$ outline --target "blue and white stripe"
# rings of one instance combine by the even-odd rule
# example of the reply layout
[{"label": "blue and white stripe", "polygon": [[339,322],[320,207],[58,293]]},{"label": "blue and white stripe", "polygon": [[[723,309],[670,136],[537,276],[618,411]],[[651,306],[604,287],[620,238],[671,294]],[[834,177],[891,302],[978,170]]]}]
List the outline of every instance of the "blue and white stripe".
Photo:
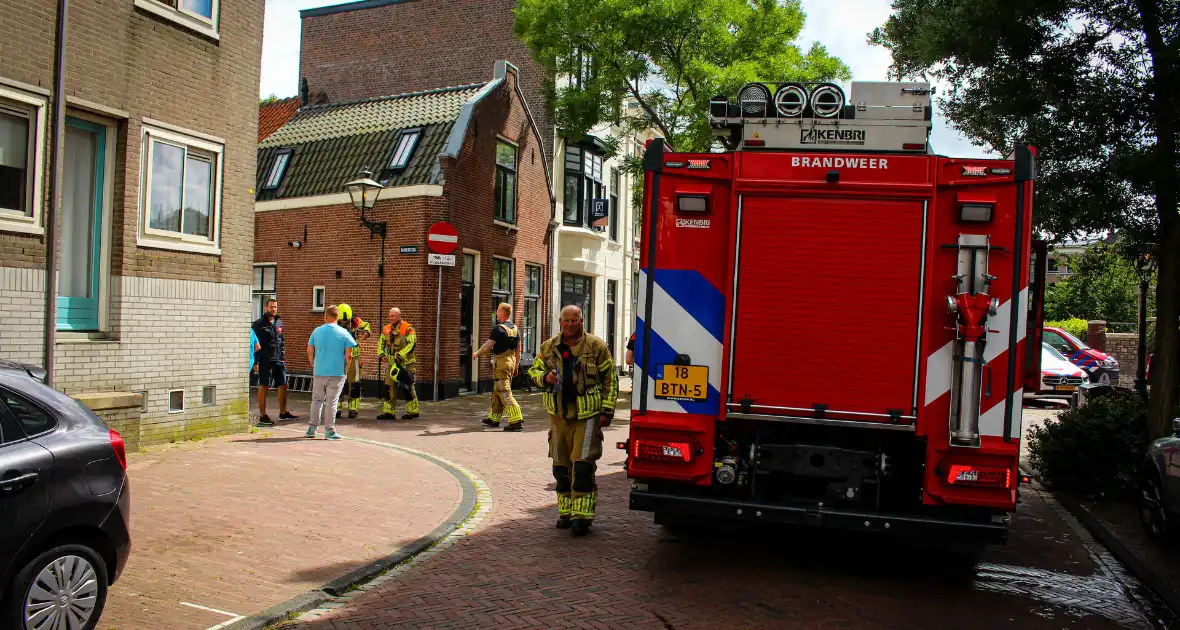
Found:
[{"label": "blue and white stripe", "polygon": [[[632,408],[638,411],[642,380],[648,377],[647,409],[653,411],[714,415],[719,414],[725,301],[725,296],[696,270],[656,269],[654,275],[655,280],[652,299],[650,354],[651,375],[643,374],[644,318],[649,297],[647,293],[647,270],[641,270],[638,309],[636,315],[635,360],[635,379],[633,389]],[[671,364],[678,354],[688,354],[692,364],[708,366],[708,398],[702,402],[661,400],[655,398],[655,379],[662,377],[662,364]]]}]

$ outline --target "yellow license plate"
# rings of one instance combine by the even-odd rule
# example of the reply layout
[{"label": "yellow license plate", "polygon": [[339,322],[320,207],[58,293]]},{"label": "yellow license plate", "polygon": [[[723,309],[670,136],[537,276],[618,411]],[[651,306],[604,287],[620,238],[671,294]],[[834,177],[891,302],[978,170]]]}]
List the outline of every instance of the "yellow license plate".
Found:
[{"label": "yellow license plate", "polygon": [[703,401],[707,399],[708,393],[708,366],[691,366],[664,364],[662,368],[662,378],[655,379],[655,398],[660,399],[687,401]]},{"label": "yellow license plate", "polygon": [[1077,386],[1071,385],[1059,385],[1054,388],[1058,391],[1075,391],[1077,388]]}]

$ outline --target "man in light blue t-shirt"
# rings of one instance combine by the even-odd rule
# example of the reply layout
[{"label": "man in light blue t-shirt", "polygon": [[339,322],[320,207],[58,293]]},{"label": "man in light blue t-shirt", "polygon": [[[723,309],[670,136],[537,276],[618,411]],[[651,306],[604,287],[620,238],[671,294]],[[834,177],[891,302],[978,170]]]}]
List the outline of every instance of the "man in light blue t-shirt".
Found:
[{"label": "man in light blue t-shirt", "polygon": [[335,431],[335,411],[345,383],[345,369],[351,348],[358,344],[345,329],[337,324],[340,309],[332,304],[325,309],[324,324],[314,330],[308,341],[307,356],[313,367],[313,396],[307,437],[314,438],[318,426],[322,421],[325,425],[325,438],[333,441],[342,437]]}]

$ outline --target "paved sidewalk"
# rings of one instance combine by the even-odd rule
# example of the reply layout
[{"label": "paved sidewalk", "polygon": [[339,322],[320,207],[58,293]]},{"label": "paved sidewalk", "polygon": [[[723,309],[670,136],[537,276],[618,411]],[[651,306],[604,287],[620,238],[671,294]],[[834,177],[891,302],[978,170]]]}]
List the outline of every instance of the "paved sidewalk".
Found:
[{"label": "paved sidewalk", "polygon": [[[247,434],[155,448],[130,456],[133,548],[126,571],[112,590],[99,629],[205,629],[273,606],[386,556],[425,535],[447,519],[460,502],[462,489],[448,471],[420,458],[384,447],[349,441],[310,440],[288,431],[269,429]],[[302,421],[280,423],[280,428],[306,429]]]}]

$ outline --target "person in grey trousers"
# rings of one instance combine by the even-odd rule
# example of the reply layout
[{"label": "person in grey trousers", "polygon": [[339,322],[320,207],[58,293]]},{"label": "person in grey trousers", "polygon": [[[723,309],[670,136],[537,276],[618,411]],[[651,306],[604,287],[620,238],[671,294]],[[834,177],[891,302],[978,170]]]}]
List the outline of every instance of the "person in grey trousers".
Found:
[{"label": "person in grey trousers", "polygon": [[308,340],[307,354],[309,362],[313,367],[313,379],[311,413],[306,437],[315,438],[318,425],[322,422],[325,426],[325,439],[337,441],[341,437],[335,429],[335,411],[344,387],[346,370],[352,348],[357,345],[351,334],[338,324],[339,310],[336,305],[329,305],[324,312],[324,324],[315,329]]}]

